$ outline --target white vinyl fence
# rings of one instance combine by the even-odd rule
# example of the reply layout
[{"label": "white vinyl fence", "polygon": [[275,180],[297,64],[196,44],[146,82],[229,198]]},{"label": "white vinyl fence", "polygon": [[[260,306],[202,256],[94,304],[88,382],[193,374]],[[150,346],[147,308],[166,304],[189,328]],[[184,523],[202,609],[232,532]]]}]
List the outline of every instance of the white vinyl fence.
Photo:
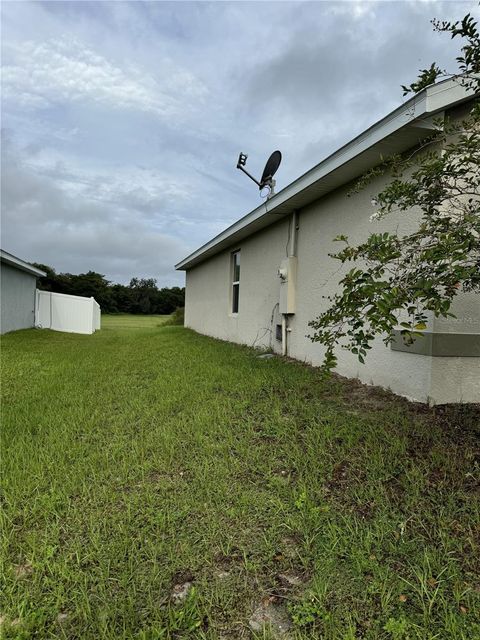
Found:
[{"label": "white vinyl fence", "polygon": [[35,327],[40,328],[45,328],[59,331],[86,334],[90,334],[101,328],[101,318],[100,307],[93,297],[89,298],[43,291],[36,289]]}]

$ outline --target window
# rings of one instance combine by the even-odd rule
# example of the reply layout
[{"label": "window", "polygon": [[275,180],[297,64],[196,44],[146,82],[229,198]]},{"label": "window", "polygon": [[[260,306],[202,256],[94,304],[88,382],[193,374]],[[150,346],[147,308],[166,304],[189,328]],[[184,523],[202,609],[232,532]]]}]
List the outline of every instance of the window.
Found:
[{"label": "window", "polygon": [[239,307],[239,292],[240,270],[240,251],[235,251],[237,252],[232,253],[232,313],[238,313]]}]

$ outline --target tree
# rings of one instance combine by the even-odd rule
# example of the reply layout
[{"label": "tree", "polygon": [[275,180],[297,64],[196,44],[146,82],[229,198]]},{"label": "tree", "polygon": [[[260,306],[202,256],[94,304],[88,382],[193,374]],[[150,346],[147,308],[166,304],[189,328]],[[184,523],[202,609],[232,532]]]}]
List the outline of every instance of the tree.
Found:
[{"label": "tree", "polygon": [[38,287],[45,291],[53,291],[64,292],[59,290],[59,278],[55,270],[50,266],[39,263],[33,262],[33,266],[45,272],[47,274],[38,279]]},{"label": "tree", "polygon": [[156,280],[152,278],[146,279],[132,278],[129,285],[132,292],[132,304],[131,309],[132,313],[147,314],[155,313],[153,301],[157,289]]},{"label": "tree", "polygon": [[170,314],[177,309],[184,306],[185,292],[184,288],[175,287],[158,289],[155,279],[132,278],[129,285],[113,284],[105,278],[102,274],[92,271],[82,274],[56,273],[55,269],[46,265],[34,263],[36,267],[46,272],[46,276],[39,278],[38,284],[39,288],[48,291],[95,298],[99,304],[103,313],[166,314]]},{"label": "tree", "polygon": [[132,290],[128,286],[120,284],[115,284],[111,286],[111,291],[114,305],[117,312],[127,313],[131,313],[132,305]]},{"label": "tree", "polygon": [[[361,244],[352,247],[344,234],[334,239],[344,243],[346,247],[331,256],[343,264],[353,262],[353,266],[340,281],[340,292],[329,298],[330,308],[308,324],[314,329],[311,339],[326,346],[324,366],[329,371],[337,362],[335,351],[339,345],[354,353],[362,363],[376,336],[383,335],[384,344],[392,342],[394,329],[400,326],[404,341],[410,342],[420,337],[430,315],[446,317],[453,316],[450,310],[453,301],[460,291],[480,291],[480,107],[477,100],[469,114],[461,123],[446,123],[425,143],[410,156],[392,157],[362,177],[355,190],[364,188],[373,177],[388,171],[393,179],[375,199],[378,209],[372,218],[378,220],[388,215],[400,215],[415,207],[420,210],[419,225],[413,233],[402,236],[393,232],[373,233]],[[468,14],[460,23],[432,21],[435,30],[464,38],[465,42],[457,59],[458,73],[448,74],[433,63],[430,68],[422,70],[416,82],[403,89],[405,93],[417,93],[440,77],[447,76],[476,92],[480,91],[480,42],[477,24]]]},{"label": "tree", "polygon": [[94,297],[104,311],[113,311],[113,301],[110,288],[111,284],[103,275],[90,270],[87,273],[75,275],[69,274],[71,287],[69,293],[73,295],[88,297]]},{"label": "tree", "polygon": [[185,288],[173,287],[171,288],[163,288],[159,290],[156,299],[156,313],[163,314],[170,314],[176,310],[176,309],[183,308],[185,303]]}]

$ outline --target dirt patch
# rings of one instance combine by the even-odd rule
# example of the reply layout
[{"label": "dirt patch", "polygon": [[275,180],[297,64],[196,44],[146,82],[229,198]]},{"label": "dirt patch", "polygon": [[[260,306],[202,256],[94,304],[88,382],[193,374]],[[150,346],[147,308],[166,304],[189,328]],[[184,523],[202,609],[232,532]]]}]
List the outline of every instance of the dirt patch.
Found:
[{"label": "dirt patch", "polygon": [[240,549],[236,548],[232,548],[230,554],[226,555],[222,553],[216,554],[214,558],[214,563],[218,571],[230,571],[233,566],[239,563],[243,560],[243,555]]},{"label": "dirt patch", "polygon": [[193,573],[188,569],[176,571],[172,576],[171,581],[170,600],[174,605],[178,605],[186,600],[193,586],[195,578]]},{"label": "dirt patch", "polygon": [[463,432],[467,431],[480,436],[480,404],[447,404],[434,407],[429,411],[437,424],[447,428],[449,432],[457,430]]},{"label": "dirt patch", "polygon": [[301,576],[294,573],[287,573],[285,574],[278,574],[277,579],[280,585],[285,588],[288,589],[299,586],[304,583],[304,579]]},{"label": "dirt patch", "polygon": [[[348,406],[347,414],[362,414],[357,409],[364,408],[368,410],[390,410],[395,407],[411,416],[412,420],[421,419],[438,426],[451,438],[459,443],[465,438],[473,435],[478,437],[480,433],[480,403],[468,404],[447,404],[430,407],[426,404],[412,401],[397,395],[390,391],[377,386],[366,385],[357,380],[344,378],[336,374],[332,374],[332,383],[336,383],[339,394],[344,404]],[[418,450],[412,447],[412,454],[416,451],[418,456]]]},{"label": "dirt patch", "polygon": [[356,516],[362,520],[367,520],[365,521],[371,520],[374,516],[376,509],[375,503],[370,502],[367,502],[359,504],[354,504],[352,508]]},{"label": "dirt patch", "polygon": [[342,461],[334,466],[330,481],[326,483],[326,488],[332,491],[340,487],[345,485],[348,481],[349,469],[349,463],[346,461]]},{"label": "dirt patch", "polygon": [[214,574],[216,578],[220,580],[224,580],[228,578],[230,576],[230,572],[222,569],[223,570],[217,570]]},{"label": "dirt patch", "polygon": [[329,480],[325,483],[324,488],[326,493],[333,493],[342,492],[351,485],[360,484],[365,476],[365,471],[356,467],[349,460],[343,460],[334,466]]},{"label": "dirt patch", "polygon": [[151,471],[146,477],[146,481],[153,484],[159,484],[167,482],[173,482],[181,480],[186,479],[188,473],[184,470],[181,469],[175,472],[168,472],[156,470]]},{"label": "dirt patch", "polygon": [[275,577],[276,583],[276,590],[274,595],[286,596],[303,589],[308,581],[310,580],[311,575],[302,568],[288,570],[282,573],[278,573]]},{"label": "dirt patch", "polygon": [[262,600],[253,613],[249,620],[249,626],[252,631],[259,633],[269,630],[275,638],[289,638],[293,625],[288,615],[286,603],[276,596],[268,596]]},{"label": "dirt patch", "polygon": [[176,605],[180,604],[186,600],[193,586],[193,583],[189,581],[183,583],[175,584],[171,592],[171,601]]},{"label": "dirt patch", "polygon": [[178,570],[172,575],[171,582],[172,585],[181,584],[188,582],[192,582],[193,583],[195,579],[194,575],[191,570],[187,569],[183,570]]},{"label": "dirt patch", "polygon": [[349,405],[349,410],[354,412],[356,407],[362,407],[371,410],[382,410],[386,408],[391,408],[393,404],[403,407],[418,403],[412,403],[405,399],[381,387],[368,385],[362,383],[358,380],[344,378],[336,374],[331,374],[338,386],[338,390],[341,397],[345,404]]},{"label": "dirt patch", "polygon": [[24,563],[26,564],[20,564],[15,566],[14,569],[14,574],[17,579],[21,579],[25,578],[29,576],[33,573],[33,567],[28,563]]},{"label": "dirt patch", "polygon": [[285,536],[281,539],[281,548],[277,555],[281,557],[285,557],[291,559],[298,558],[298,549],[302,544],[302,538],[301,534],[297,533],[292,533],[291,535]]}]

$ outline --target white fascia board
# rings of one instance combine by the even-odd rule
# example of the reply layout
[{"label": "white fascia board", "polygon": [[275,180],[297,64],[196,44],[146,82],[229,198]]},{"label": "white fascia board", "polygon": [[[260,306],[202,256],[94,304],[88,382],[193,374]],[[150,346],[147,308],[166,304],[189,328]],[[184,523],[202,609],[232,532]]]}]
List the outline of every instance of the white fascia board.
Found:
[{"label": "white fascia board", "polygon": [[[419,119],[424,119],[474,95],[455,80],[449,79],[426,88],[328,157],[255,209],[206,243],[175,266],[176,270],[185,270],[216,253],[215,248],[222,249],[229,238],[233,241],[236,234],[253,225],[258,228],[261,219],[272,214],[285,215],[289,214],[287,201],[313,185],[329,174],[404,127],[415,125]],[[429,121],[427,129],[432,128]],[[371,167],[365,165],[365,170]]]},{"label": "white fascia board", "polygon": [[0,258],[1,262],[19,269],[30,274],[38,277],[42,277],[47,276],[45,272],[32,266],[32,265],[3,250],[0,250]]},{"label": "white fascia board", "polygon": [[425,90],[427,99],[426,106],[427,113],[434,113],[438,111],[454,105],[467,99],[473,97],[474,93],[471,89],[467,89],[464,85],[462,85],[458,78],[453,78],[430,86]]}]

